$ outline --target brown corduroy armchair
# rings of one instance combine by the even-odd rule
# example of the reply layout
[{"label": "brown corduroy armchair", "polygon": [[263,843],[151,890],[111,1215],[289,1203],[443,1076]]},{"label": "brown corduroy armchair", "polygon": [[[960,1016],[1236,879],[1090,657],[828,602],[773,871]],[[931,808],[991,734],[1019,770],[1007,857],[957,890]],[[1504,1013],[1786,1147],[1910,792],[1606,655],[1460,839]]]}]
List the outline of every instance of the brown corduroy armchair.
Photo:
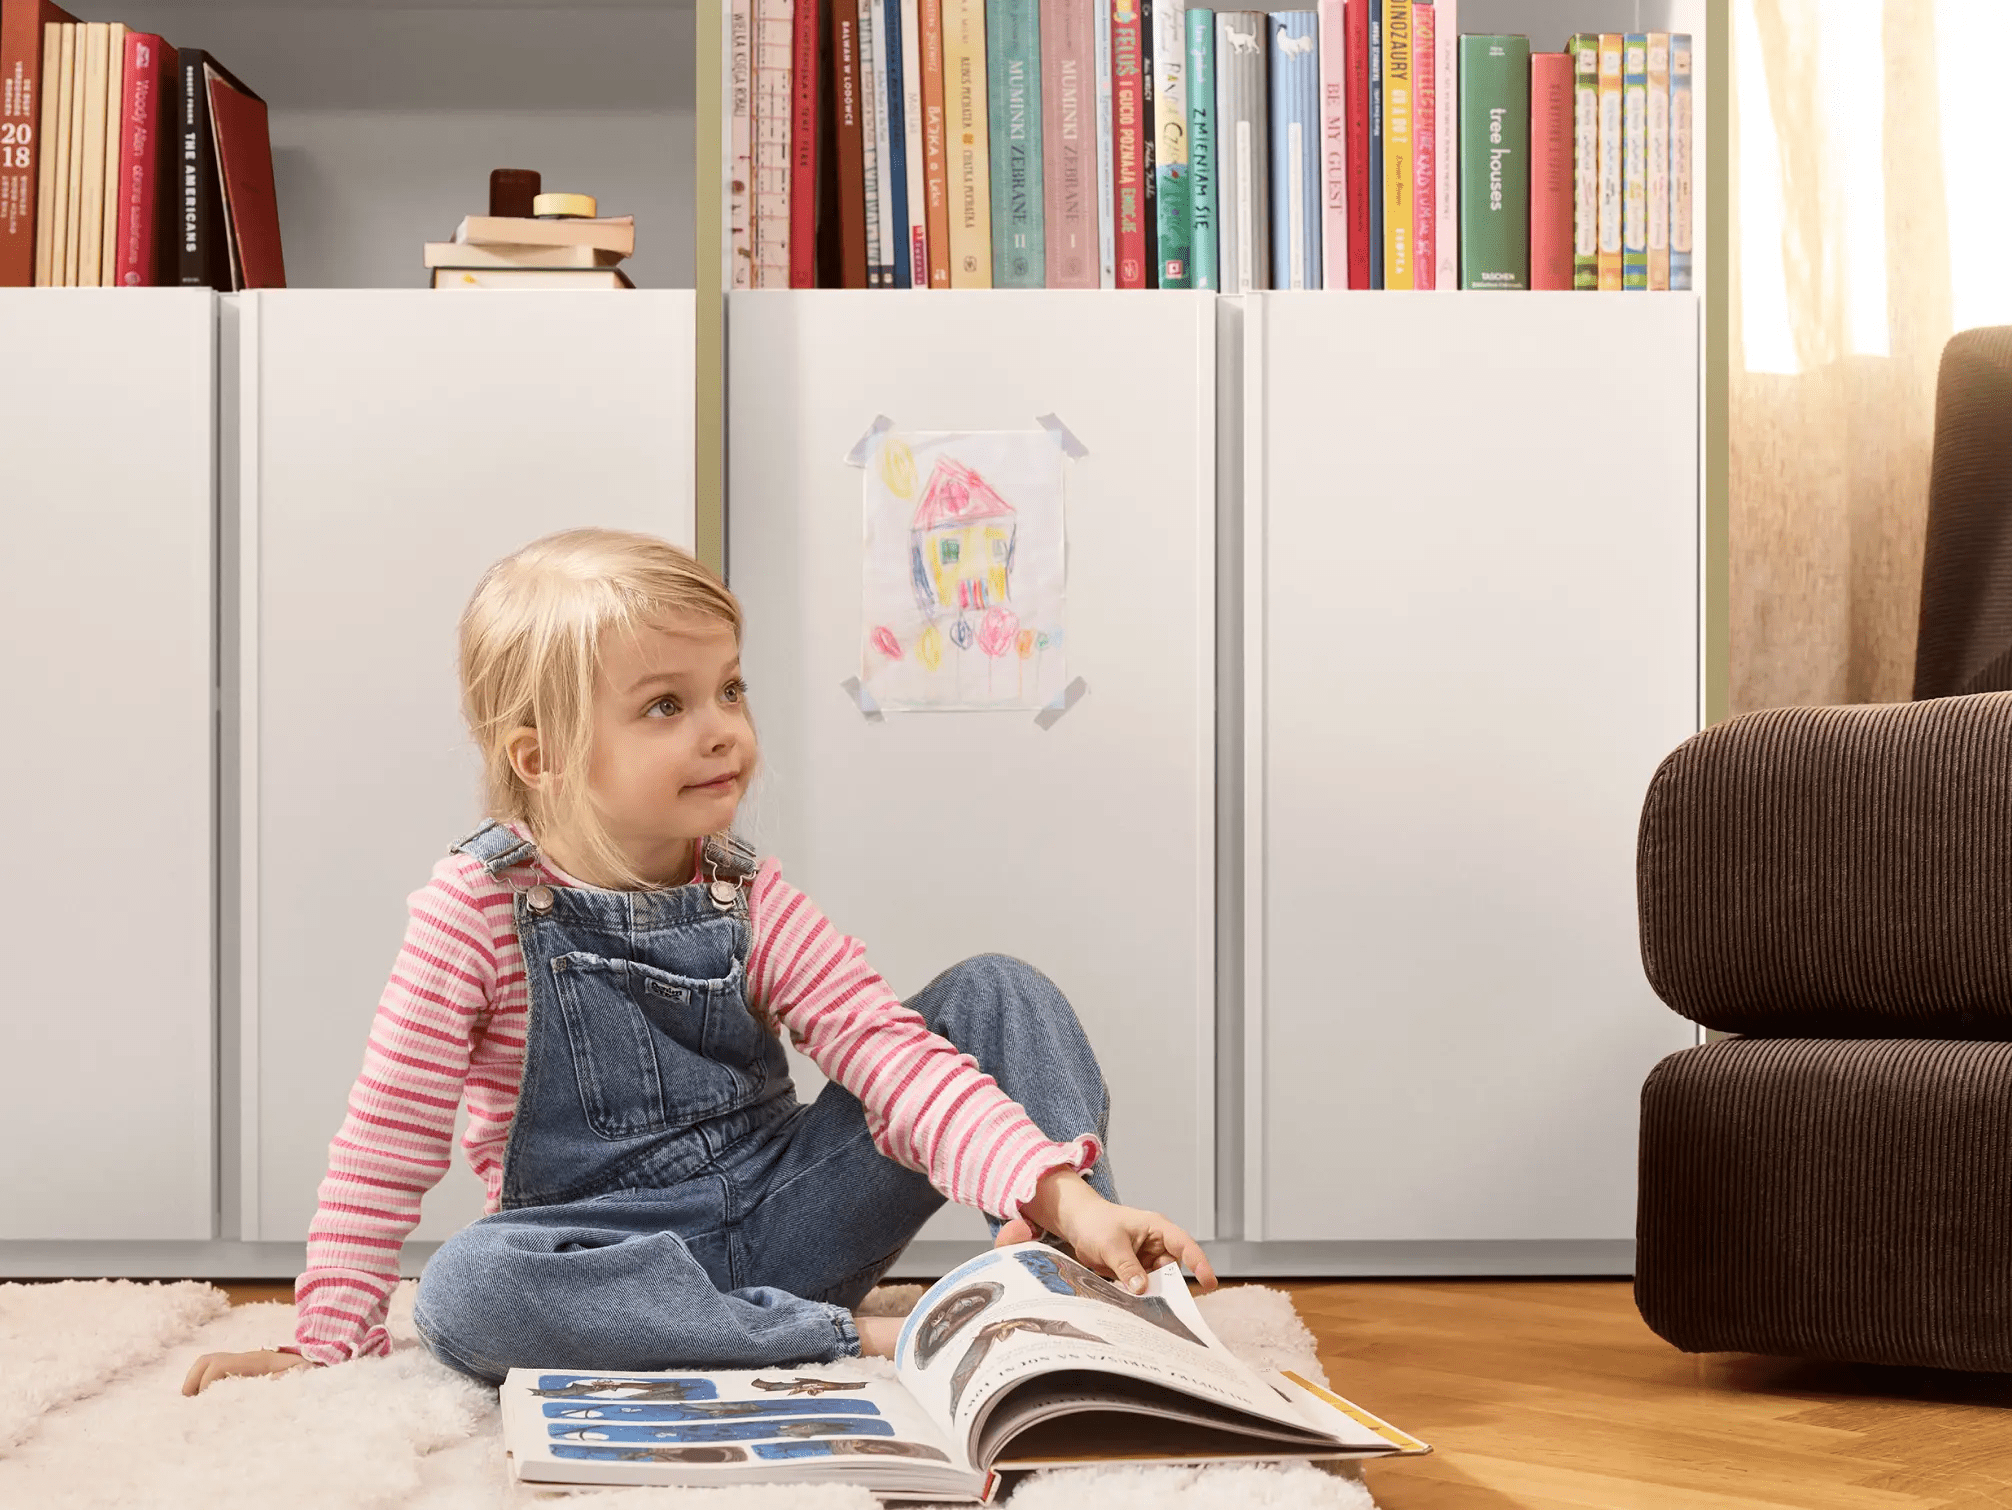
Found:
[{"label": "brown corduroy armchair", "polygon": [[1655,1068],[1643,1089],[1635,1299],[1648,1325],[1679,1348],[2012,1372],[2012,692],[1886,705],[1778,709],[1744,715],[1691,738],[1667,759],[1653,780],[1641,821],[1638,862],[1640,940],[1647,977],[1666,1004],[1699,1024],[1738,1036],[1672,1055]]}]

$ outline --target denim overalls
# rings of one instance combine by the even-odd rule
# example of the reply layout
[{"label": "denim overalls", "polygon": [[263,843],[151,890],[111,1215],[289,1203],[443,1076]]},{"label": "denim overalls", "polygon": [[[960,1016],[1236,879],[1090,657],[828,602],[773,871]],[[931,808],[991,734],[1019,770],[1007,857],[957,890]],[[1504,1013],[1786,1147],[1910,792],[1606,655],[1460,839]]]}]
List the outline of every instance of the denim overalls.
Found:
[{"label": "denim overalls", "polygon": [[[644,1370],[686,1366],[757,1368],[858,1353],[850,1312],[944,1199],[921,1174],[898,1165],[873,1148],[862,1104],[834,1082],[808,1107],[796,1101],[781,1043],[748,1010],[745,975],[751,940],[747,899],[756,859],[740,844],[706,844],[700,882],[651,892],[537,884],[521,888],[506,872],[534,858],[535,847],[492,819],[456,846],[511,885],[529,997],[520,1095],[506,1145],[499,1210],[451,1237],[425,1266],[414,1311],[418,1332],[441,1360],[475,1378],[498,1383],[510,1366]],[[1057,1142],[1105,1130],[1109,1101],[1094,1056],[1070,1005],[1047,979],[1017,960],[984,955],[949,969],[907,1003],[933,1029],[970,1055]],[[1116,1199],[1105,1158],[1085,1176],[1107,1198]]]}]

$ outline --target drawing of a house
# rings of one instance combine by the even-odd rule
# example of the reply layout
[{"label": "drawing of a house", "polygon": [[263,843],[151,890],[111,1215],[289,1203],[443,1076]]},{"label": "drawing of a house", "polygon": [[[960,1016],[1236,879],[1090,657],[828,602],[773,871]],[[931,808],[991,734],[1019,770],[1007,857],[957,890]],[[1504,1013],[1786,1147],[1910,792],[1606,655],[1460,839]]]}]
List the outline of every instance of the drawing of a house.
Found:
[{"label": "drawing of a house", "polygon": [[1014,509],[975,471],[949,458],[940,458],[931,471],[911,526],[911,574],[918,602],[924,614],[933,618],[939,611],[980,610],[1008,602],[1017,523]]}]

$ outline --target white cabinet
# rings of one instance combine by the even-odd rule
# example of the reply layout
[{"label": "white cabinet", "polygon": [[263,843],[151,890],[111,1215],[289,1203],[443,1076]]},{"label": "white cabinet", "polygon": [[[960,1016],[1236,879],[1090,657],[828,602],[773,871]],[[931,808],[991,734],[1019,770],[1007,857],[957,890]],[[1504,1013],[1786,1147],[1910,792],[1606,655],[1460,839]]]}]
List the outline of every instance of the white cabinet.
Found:
[{"label": "white cabinet", "polygon": [[205,290],[0,290],[0,509],[7,567],[0,672],[8,697],[0,776],[8,795],[4,897],[12,943],[0,1003],[0,1240],[203,1240],[213,1235],[214,952],[213,299]]},{"label": "white cabinet", "polygon": [[1564,294],[1440,297],[1263,295],[1246,301],[1244,446],[1244,1237],[1271,1242],[1621,1242],[1633,1236],[1637,1096],[1649,1067],[1693,1034],[1651,994],[1639,963],[1634,902],[1635,841],[1641,802],[1660,759],[1698,727],[1697,301],[1687,294],[1591,299]]},{"label": "white cabinet", "polygon": [[[738,293],[729,297],[729,576],[748,613],[745,657],[768,776],[747,813],[755,838],[905,996],[961,957],[992,950],[1027,958],[1054,979],[1077,1008],[1112,1088],[1112,1164],[1125,1200],[1160,1208],[1199,1234],[1213,1229],[1215,360],[1213,299],[1175,294],[1133,299],[1064,292],[888,293],[824,291]],[[1087,692],[1049,728],[1024,711],[890,713],[870,721],[841,684],[862,672],[862,474],[845,457],[879,414],[904,430],[1027,430],[1053,412],[1088,450],[1067,469],[1067,668]],[[931,1240],[983,1237],[977,1213],[954,1207],[924,1229]]]},{"label": "white cabinet", "polygon": [[[244,1120],[234,1166],[245,1239],[300,1242],[405,920],[405,898],[480,815],[478,759],[459,719],[455,624],[484,567],[527,541],[557,529],[591,524],[643,530],[692,545],[693,297],[689,292],[440,294],[422,291],[285,291],[227,299],[224,330],[234,378],[226,402],[232,560],[225,622],[237,631],[228,661],[238,719],[229,748],[236,826],[230,847],[241,1053],[232,1087]],[[480,1212],[481,1191],[457,1152],[448,1180],[429,1199],[419,1237],[443,1237]]]}]

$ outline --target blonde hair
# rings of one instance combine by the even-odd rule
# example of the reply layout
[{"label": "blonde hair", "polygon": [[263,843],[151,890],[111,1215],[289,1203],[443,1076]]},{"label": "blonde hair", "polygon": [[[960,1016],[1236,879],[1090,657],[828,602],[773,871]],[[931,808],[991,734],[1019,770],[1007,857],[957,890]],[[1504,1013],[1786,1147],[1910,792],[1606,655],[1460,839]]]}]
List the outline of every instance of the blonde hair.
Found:
[{"label": "blonde hair", "polygon": [[[650,889],[610,837],[586,781],[571,777],[588,769],[604,637],[611,632],[633,633],[665,614],[692,614],[724,621],[740,641],[743,619],[738,601],[717,575],[687,552],[650,534],[586,527],[543,536],[486,570],[459,620],[459,668],[463,715],[483,760],[485,805],[490,818],[523,823],[537,839],[561,832],[622,889]],[[507,749],[511,734],[527,726],[538,732],[542,770],[563,774],[533,790],[516,772]]]}]

